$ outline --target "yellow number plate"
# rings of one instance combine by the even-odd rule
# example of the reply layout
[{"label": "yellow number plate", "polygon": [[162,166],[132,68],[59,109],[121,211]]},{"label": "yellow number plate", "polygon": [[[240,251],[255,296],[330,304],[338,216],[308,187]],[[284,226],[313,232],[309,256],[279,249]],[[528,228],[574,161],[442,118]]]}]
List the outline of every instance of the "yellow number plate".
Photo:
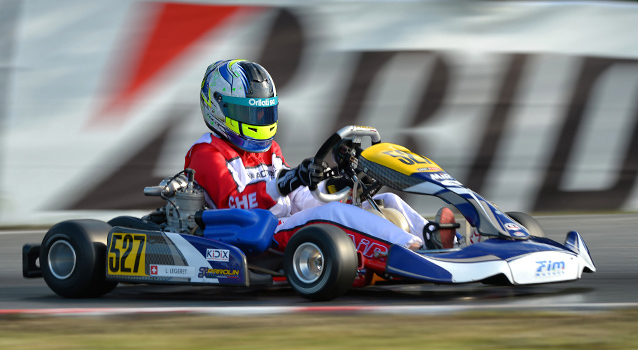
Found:
[{"label": "yellow number plate", "polygon": [[115,275],[145,276],[145,253],[147,238],[145,234],[117,233],[112,233],[110,245],[108,252],[108,269],[110,275]]},{"label": "yellow number plate", "polygon": [[406,175],[410,175],[417,172],[442,172],[443,170],[435,163],[428,159],[410,151],[406,147],[388,143],[381,143],[372,146],[363,151],[361,155],[368,160],[397,171]]}]

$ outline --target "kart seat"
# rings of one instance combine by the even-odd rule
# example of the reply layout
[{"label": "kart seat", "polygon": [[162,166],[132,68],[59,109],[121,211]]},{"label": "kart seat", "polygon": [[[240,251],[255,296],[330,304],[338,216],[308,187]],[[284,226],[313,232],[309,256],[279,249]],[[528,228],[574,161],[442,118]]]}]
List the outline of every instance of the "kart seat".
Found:
[{"label": "kart seat", "polygon": [[197,214],[195,219],[198,225],[203,231],[203,236],[210,239],[214,239],[237,247],[243,251],[246,255],[257,255],[262,253],[268,249],[272,244],[274,231],[278,224],[278,220],[269,210],[259,209],[213,209],[203,211]]}]

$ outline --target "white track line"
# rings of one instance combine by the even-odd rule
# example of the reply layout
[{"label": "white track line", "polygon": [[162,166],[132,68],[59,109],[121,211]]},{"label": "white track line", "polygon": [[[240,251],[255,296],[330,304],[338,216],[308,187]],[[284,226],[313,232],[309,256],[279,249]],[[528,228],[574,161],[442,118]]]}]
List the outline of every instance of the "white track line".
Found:
[{"label": "white track line", "polygon": [[26,234],[40,234],[44,235],[47,231],[46,229],[42,229],[38,230],[4,230],[0,231],[0,235],[16,235],[21,234],[19,235]]},{"label": "white track line", "polygon": [[229,316],[250,316],[301,313],[299,314],[318,313],[371,314],[444,314],[473,311],[495,310],[500,311],[563,311],[584,312],[601,311],[613,309],[619,309],[638,308],[638,303],[577,303],[569,304],[539,306],[535,304],[511,305],[496,304],[492,305],[468,306],[453,305],[443,306],[406,305],[394,306],[385,305],[381,306],[284,306],[222,307],[165,307],[143,308],[67,308],[37,309],[16,309],[0,310],[0,315],[15,314],[29,315],[76,316],[101,316],[135,314],[146,314],[161,313],[218,315]]}]

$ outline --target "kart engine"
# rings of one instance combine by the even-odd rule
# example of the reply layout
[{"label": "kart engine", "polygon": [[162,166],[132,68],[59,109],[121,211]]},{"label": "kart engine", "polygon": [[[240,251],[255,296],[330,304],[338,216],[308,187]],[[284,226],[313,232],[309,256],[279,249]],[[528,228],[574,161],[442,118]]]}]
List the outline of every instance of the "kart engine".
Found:
[{"label": "kart engine", "polygon": [[[161,181],[158,186],[153,186],[145,187],[144,192],[145,196],[158,196],[166,200],[167,204],[163,207],[152,213],[146,217],[152,221],[161,221],[166,230],[173,232],[192,234],[196,233],[198,226],[195,220],[195,214],[199,211],[205,208],[205,191],[193,181],[195,172],[193,169],[186,169],[172,177],[168,177]],[[160,220],[152,220],[157,217]]]}]

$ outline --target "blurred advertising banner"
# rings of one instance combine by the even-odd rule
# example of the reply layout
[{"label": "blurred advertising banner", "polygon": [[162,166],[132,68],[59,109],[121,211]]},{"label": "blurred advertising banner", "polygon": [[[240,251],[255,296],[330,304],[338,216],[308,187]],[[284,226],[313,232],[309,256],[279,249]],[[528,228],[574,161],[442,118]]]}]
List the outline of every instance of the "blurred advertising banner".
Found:
[{"label": "blurred advertising banner", "polygon": [[[123,212],[140,215],[163,204],[155,197],[144,197],[142,189],[182,170],[185,152],[206,130],[199,109],[198,92],[205,68],[216,60],[242,58],[259,62],[271,73],[277,86],[280,104],[278,141],[289,164],[294,165],[313,154],[331,133],[348,124],[376,126],[384,141],[401,144],[434,160],[462,183],[505,209],[533,212],[638,210],[638,40],[631,30],[638,21],[638,5],[632,2],[500,2],[460,1],[390,2],[303,1],[165,2],[150,1],[0,0],[0,115],[2,119],[1,192],[0,225],[46,224],[74,217],[110,218]],[[441,205],[410,195],[407,201],[428,216]]]}]

